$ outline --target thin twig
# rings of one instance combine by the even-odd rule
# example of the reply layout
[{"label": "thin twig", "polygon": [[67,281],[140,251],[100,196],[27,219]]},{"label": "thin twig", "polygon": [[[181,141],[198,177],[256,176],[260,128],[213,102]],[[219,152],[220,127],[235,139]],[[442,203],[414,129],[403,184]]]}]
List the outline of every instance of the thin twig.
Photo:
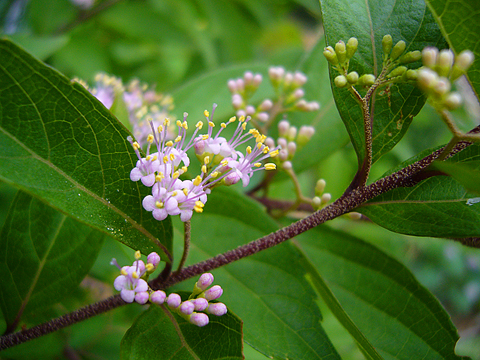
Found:
[{"label": "thin twig", "polygon": [[188,256],[190,246],[191,232],[191,223],[189,219],[188,221],[184,222],[184,249],[182,257],[176,272],[179,272],[183,267],[185,263]]}]

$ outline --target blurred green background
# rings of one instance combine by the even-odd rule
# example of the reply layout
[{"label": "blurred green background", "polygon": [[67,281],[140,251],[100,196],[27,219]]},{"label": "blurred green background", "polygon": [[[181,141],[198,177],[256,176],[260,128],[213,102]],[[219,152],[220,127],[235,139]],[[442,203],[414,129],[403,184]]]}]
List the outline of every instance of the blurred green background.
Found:
[{"label": "blurred green background", "polygon": [[[105,72],[122,78],[125,83],[134,77],[156,86],[157,91],[174,94],[187,84],[207,74],[238,66],[280,65],[293,71],[301,59],[323,36],[320,8],[317,0],[100,0],[94,1],[70,0],[1,0],[0,5],[0,32],[70,78],[79,77],[92,84],[96,73]],[[450,314],[462,338],[457,347],[458,353],[480,360],[480,250],[466,248],[450,240],[409,237],[392,233],[368,222],[355,222],[342,217],[330,225],[348,231],[376,245],[409,267],[421,282],[434,293]],[[47,348],[53,355],[57,338],[70,337],[69,344],[85,359],[117,359],[120,339],[138,310],[125,307],[49,337],[36,348],[26,344],[29,349],[44,355]],[[372,179],[376,178],[393,166],[425,149],[448,141],[448,133],[433,110],[427,106],[412,124],[406,137],[393,151],[382,158],[373,168]],[[311,195],[317,178],[327,179],[327,190],[335,198],[339,197],[350,182],[355,172],[356,160],[352,146],[348,145],[327,156],[317,167],[301,173],[300,179],[305,195]],[[78,307],[82,299],[89,301],[113,292],[112,287],[101,282],[112,283],[117,271],[108,264],[113,255],[125,263],[132,259],[133,252],[108,238],[105,245],[83,289],[55,309],[60,312]],[[324,326],[344,359],[359,359],[363,358],[348,335],[329,312],[327,307],[319,299],[319,305],[325,316]],[[5,220],[9,204],[16,190],[0,182],[0,225]],[[289,181],[278,181],[272,189],[274,197],[288,198],[293,188]],[[467,130],[479,122],[474,109],[456,113]],[[265,359],[262,355],[247,346],[246,359]],[[229,96],[214,101],[230,107]],[[186,109],[176,108],[174,112],[179,118]],[[197,104],[202,108],[210,108],[211,104]],[[14,352],[22,353],[26,347],[19,347]],[[67,348],[60,352],[69,359]],[[92,289],[101,290],[101,294],[92,294]],[[89,335],[95,327],[95,337]],[[308,100],[319,100],[309,96],[307,91]]]}]

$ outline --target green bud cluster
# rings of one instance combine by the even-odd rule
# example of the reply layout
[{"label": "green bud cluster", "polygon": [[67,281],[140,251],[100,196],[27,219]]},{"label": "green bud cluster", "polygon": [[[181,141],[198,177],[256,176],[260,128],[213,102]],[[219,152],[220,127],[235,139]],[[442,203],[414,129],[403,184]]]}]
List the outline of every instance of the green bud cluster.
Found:
[{"label": "green bud cluster", "polygon": [[326,185],[326,181],[323,179],[319,179],[316,184],[315,189],[315,196],[312,200],[312,205],[315,210],[318,210],[326,206],[331,199],[332,198],[330,193],[328,193],[324,192]]},{"label": "green bud cluster", "polygon": [[358,75],[356,72],[348,73],[348,69],[350,60],[354,55],[358,48],[358,40],[353,37],[348,40],[346,44],[341,40],[336,43],[334,49],[332,46],[328,46],[325,48],[323,53],[327,60],[341,75],[337,76],[334,81],[337,87],[345,87],[349,85],[355,84],[358,79]]},{"label": "green bud cluster", "polygon": [[417,84],[427,95],[432,105],[438,110],[446,109],[451,110],[458,108],[462,102],[462,98],[459,93],[451,91],[451,84],[462,75],[466,74],[474,59],[472,51],[466,50],[455,56],[451,50],[445,49],[440,51],[433,47],[427,47],[422,52],[422,59],[424,66],[418,70],[417,77]]}]

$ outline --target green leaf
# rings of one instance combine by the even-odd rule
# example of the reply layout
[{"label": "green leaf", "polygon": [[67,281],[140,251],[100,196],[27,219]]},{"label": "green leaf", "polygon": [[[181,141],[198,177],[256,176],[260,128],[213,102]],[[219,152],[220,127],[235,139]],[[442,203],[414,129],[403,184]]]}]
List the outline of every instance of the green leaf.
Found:
[{"label": "green leaf", "polygon": [[[221,300],[241,318],[244,324],[244,338],[247,343],[267,356],[278,359],[338,359],[339,356],[321,326],[321,314],[315,302],[315,293],[305,278],[306,272],[302,269],[303,256],[288,242],[213,271],[215,283],[221,285],[224,290]],[[276,229],[277,225],[263,210],[258,204],[230,188],[217,188],[211,194],[202,214],[195,214],[192,219],[192,241],[188,263],[196,263],[260,237]],[[191,289],[196,279],[181,284],[181,289]]]},{"label": "green leaf", "polygon": [[[452,238],[475,237],[480,236],[480,203],[478,198],[468,192],[462,184],[453,178],[446,176],[434,176],[422,181],[413,187],[394,189],[371,200],[361,206],[357,210],[379,225],[395,232],[411,235]],[[474,144],[449,159],[447,166],[460,164],[461,168],[469,166],[468,174],[474,172],[477,177],[480,160],[480,145]],[[470,178],[461,180],[468,183]],[[478,183],[471,185],[478,187]]]},{"label": "green leaf", "polygon": [[403,265],[373,246],[360,239],[339,231],[332,230],[325,226],[321,226],[299,236],[298,245],[325,280],[327,284],[347,314],[384,359],[459,359],[453,352],[459,336],[448,315],[431,293],[423,287]]},{"label": "green leaf", "polygon": [[169,311],[166,306],[151,305],[147,311],[140,315],[126,333],[121,343],[121,359],[173,359],[182,360],[193,359],[197,360],[234,359],[243,359],[242,326],[242,321],[235,315],[230,312],[220,317],[209,315],[210,323],[204,327],[195,326],[176,314]]},{"label": "green leaf", "polygon": [[478,166],[475,168],[462,164],[457,163],[453,163],[449,161],[445,162],[437,162],[437,161],[432,164],[432,169],[437,169],[443,172],[452,177],[462,185],[464,186],[464,188],[470,192],[480,195],[480,172]]},{"label": "green leaf", "polygon": [[478,35],[480,32],[480,23],[478,19],[480,15],[480,8],[477,0],[461,0],[453,2],[446,0],[425,0],[433,14],[439,25],[443,35],[447,41],[451,49],[457,54],[464,50],[470,49],[475,55],[475,60],[468,72],[467,77],[478,98],[480,99],[480,48],[478,40]]},{"label": "green leaf", "polygon": [[0,271],[3,275],[2,288],[0,295],[0,305],[8,326],[18,322],[22,315],[30,314],[58,302],[76,288],[91,268],[103,243],[105,235],[66,216],[23,192],[19,190],[12,204],[0,236]]},{"label": "green leaf", "polygon": [[[128,176],[137,159],[126,137],[130,134],[108,111],[105,107],[77,83],[73,83],[51,68],[41,63],[8,41],[0,41],[0,157],[0,179],[14,185],[35,196],[68,215],[115,238],[128,246],[146,253],[156,251],[162,254],[171,253],[172,231],[170,220],[159,222],[142,209],[141,201],[150,190],[140,184],[131,182]],[[168,262],[170,256],[161,255],[164,261]]]},{"label": "green leaf", "polygon": [[[390,0],[379,3],[374,3],[357,0],[321,0],[323,18],[327,44],[333,46],[340,40],[346,41],[351,37],[356,37],[359,43],[357,52],[350,62],[349,71],[357,71],[360,75],[370,73],[377,76],[382,70],[383,55],[381,42],[384,35],[390,34],[395,42],[403,39],[407,45],[406,51],[420,50],[427,46],[443,47],[444,40],[433,17],[422,0],[412,1],[402,0],[398,1]],[[372,149],[374,162],[391,149],[399,142],[407,130],[413,118],[424,105],[425,99],[420,90],[409,84],[397,84],[387,89],[383,86],[377,90],[373,97],[370,111],[373,119]],[[332,80],[339,74],[330,67],[330,78],[335,100],[340,114],[349,134],[361,165],[365,156],[365,143],[363,117],[360,107],[348,90],[336,88]]]},{"label": "green leaf", "polygon": [[14,34],[7,36],[10,40],[21,46],[28,52],[36,57],[41,60],[45,60],[46,59],[54,54],[68,43],[69,39],[67,35],[52,36],[52,37],[35,36],[19,33],[21,34]]}]

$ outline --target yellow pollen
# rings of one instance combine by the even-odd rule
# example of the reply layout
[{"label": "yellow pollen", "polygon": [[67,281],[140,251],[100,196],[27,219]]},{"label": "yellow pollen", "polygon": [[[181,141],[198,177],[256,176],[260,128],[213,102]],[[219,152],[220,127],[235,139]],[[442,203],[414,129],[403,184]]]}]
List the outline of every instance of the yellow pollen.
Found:
[{"label": "yellow pollen", "polygon": [[187,166],[184,166],[180,169],[184,172],[183,173],[187,172],[188,169]]},{"label": "yellow pollen", "polygon": [[278,149],[276,150],[275,150],[271,152],[270,152],[269,156],[270,154],[270,157],[274,157],[278,155],[279,151]]},{"label": "yellow pollen", "polygon": [[269,147],[267,146],[265,146],[263,150],[263,153],[266,154],[270,151]]},{"label": "yellow pollen", "polygon": [[189,195],[188,194],[188,190],[185,188],[182,190],[185,196]]},{"label": "yellow pollen", "polygon": [[209,156],[205,156],[204,160],[204,164],[206,165],[210,163],[210,157]]},{"label": "yellow pollen", "polygon": [[241,126],[244,131],[246,128],[246,123],[245,122],[241,124],[243,125]]},{"label": "yellow pollen", "polygon": [[244,122],[245,120],[245,116],[241,115],[243,116],[240,116],[239,121],[240,122]]},{"label": "yellow pollen", "polygon": [[253,165],[256,167],[260,167],[262,164],[258,162]]},{"label": "yellow pollen", "polygon": [[155,205],[156,207],[160,209],[164,207],[164,206],[163,202],[157,201],[156,200]]},{"label": "yellow pollen", "polygon": [[274,170],[276,169],[276,165],[272,163],[269,163],[265,164],[265,169],[268,170]]},{"label": "yellow pollen", "polygon": [[265,141],[266,137],[265,135],[260,135],[260,133],[256,139],[256,142],[261,143],[263,143]]},{"label": "yellow pollen", "polygon": [[167,142],[166,143],[165,145],[169,147],[172,147],[174,145],[172,141],[171,140]]},{"label": "yellow pollen", "polygon": [[137,260],[141,258],[141,253],[138,249],[135,253],[135,259]]},{"label": "yellow pollen", "polygon": [[226,124],[222,122],[221,125],[222,128],[226,128]]},{"label": "yellow pollen", "polygon": [[135,270],[132,274],[132,278],[136,279],[140,278],[139,277],[136,271]]},{"label": "yellow pollen", "polygon": [[252,150],[251,146],[247,146],[246,151],[249,155],[252,151]]},{"label": "yellow pollen", "polygon": [[159,133],[163,132],[163,126],[161,125],[159,125],[157,129],[157,130]]},{"label": "yellow pollen", "polygon": [[175,155],[174,154],[170,154],[170,159],[172,162],[175,158]]},{"label": "yellow pollen", "polygon": [[157,155],[155,155],[155,157],[154,155],[152,160],[155,161],[158,159]]},{"label": "yellow pollen", "polygon": [[160,172],[156,175],[155,179],[157,182],[161,182],[164,178],[165,177],[163,173],[164,172]]},{"label": "yellow pollen", "polygon": [[166,118],[165,119],[163,123],[163,125],[168,127],[170,124],[170,119]]},{"label": "yellow pollen", "polygon": [[152,155],[148,155],[147,157],[146,155],[146,160],[149,161],[150,161],[152,157],[150,156]]},{"label": "yellow pollen", "polygon": [[194,210],[198,213],[199,213],[203,212],[203,208],[196,206],[194,206]]},{"label": "yellow pollen", "polygon": [[177,126],[180,127],[182,126],[182,122],[179,120],[177,120],[176,123]]},{"label": "yellow pollen", "polygon": [[178,178],[180,175],[179,171],[175,171],[172,176],[174,179]]},{"label": "yellow pollen", "polygon": [[209,117],[209,113],[208,110],[205,110],[204,112],[204,116],[208,118]]},{"label": "yellow pollen", "polygon": [[223,160],[219,163],[223,166],[227,166],[228,164],[228,160],[224,159],[226,160]]},{"label": "yellow pollen", "polygon": [[195,203],[196,206],[203,208],[204,207],[204,203],[200,202],[202,201],[197,200]]},{"label": "yellow pollen", "polygon": [[188,130],[188,125],[187,121],[185,121],[182,123],[182,127],[186,130]]},{"label": "yellow pollen", "polygon": [[263,144],[260,142],[257,143],[257,148],[260,150],[262,148]]},{"label": "yellow pollen", "polygon": [[203,135],[201,135],[202,140],[207,140],[209,137],[209,135],[207,134]]},{"label": "yellow pollen", "polygon": [[127,276],[128,274],[126,270],[125,269],[121,269],[121,271],[120,271],[122,275]]},{"label": "yellow pollen", "polygon": [[146,266],[145,265],[147,271],[150,272],[154,269],[154,268],[153,264],[149,263],[147,263]]},{"label": "yellow pollen", "polygon": [[140,148],[140,144],[139,146],[138,142],[134,141],[136,142],[133,142],[132,147],[135,149],[133,150],[138,150]]},{"label": "yellow pollen", "polygon": [[194,185],[196,186],[200,185],[200,184],[202,180],[203,179],[199,176],[201,175],[197,175],[197,176],[193,182]]},{"label": "yellow pollen", "polygon": [[181,136],[177,136],[174,141],[175,143],[179,143],[177,142],[181,141],[182,137]]},{"label": "yellow pollen", "polygon": [[218,173],[220,172],[216,171],[212,173],[211,172],[211,177],[214,178],[215,178],[220,174]]},{"label": "yellow pollen", "polygon": [[153,134],[149,134],[147,138],[147,140],[149,143],[153,143],[154,138]]},{"label": "yellow pollen", "polygon": [[215,124],[211,121],[209,121],[208,125],[213,128],[214,126],[215,128]]},{"label": "yellow pollen", "polygon": [[178,194],[177,191],[173,191],[172,194],[172,196],[176,196]]},{"label": "yellow pollen", "polygon": [[207,168],[206,165],[202,165],[201,170],[204,174],[205,173],[207,172]]},{"label": "yellow pollen", "polygon": [[198,121],[196,125],[196,128],[201,129],[202,129],[203,125],[203,122],[202,121]]},{"label": "yellow pollen", "polygon": [[168,156],[165,155],[163,158],[163,163],[166,164],[168,163]]},{"label": "yellow pollen", "polygon": [[231,123],[236,121],[236,116],[234,116],[230,118],[229,121]]}]

